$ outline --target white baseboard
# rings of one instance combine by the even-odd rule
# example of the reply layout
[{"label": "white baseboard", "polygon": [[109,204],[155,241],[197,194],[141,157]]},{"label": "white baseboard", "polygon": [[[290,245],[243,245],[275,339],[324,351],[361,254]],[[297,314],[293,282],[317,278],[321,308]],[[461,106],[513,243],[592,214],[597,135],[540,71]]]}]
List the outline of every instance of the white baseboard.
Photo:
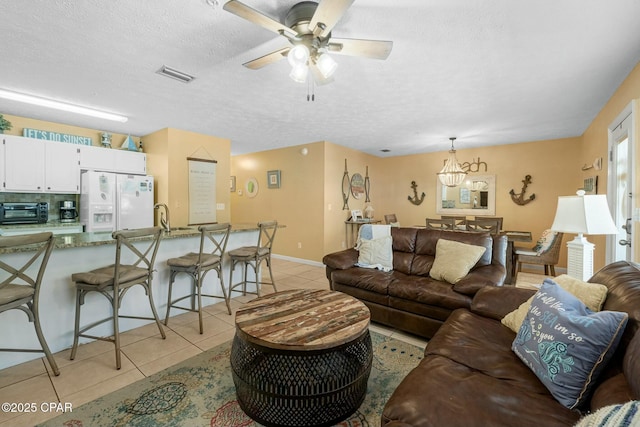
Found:
[{"label": "white baseboard", "polygon": [[273,254],[272,253],[272,257],[275,258],[299,263],[304,264],[321,267],[324,267],[324,264],[321,262],[297,258],[283,255]]}]

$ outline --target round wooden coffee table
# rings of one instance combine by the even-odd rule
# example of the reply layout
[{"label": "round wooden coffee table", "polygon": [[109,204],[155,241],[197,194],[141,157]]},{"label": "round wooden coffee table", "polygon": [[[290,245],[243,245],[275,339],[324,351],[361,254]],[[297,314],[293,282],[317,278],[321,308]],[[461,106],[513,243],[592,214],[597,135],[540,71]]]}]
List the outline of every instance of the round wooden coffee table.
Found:
[{"label": "round wooden coffee table", "polygon": [[370,316],[368,308],[361,302],[343,293],[326,290],[295,290],[276,293],[253,300],[236,312],[236,332],[231,351],[232,374],[240,407],[254,420],[266,426],[330,426],[348,417],[360,406],[365,397],[372,359],[372,347],[368,328]]}]

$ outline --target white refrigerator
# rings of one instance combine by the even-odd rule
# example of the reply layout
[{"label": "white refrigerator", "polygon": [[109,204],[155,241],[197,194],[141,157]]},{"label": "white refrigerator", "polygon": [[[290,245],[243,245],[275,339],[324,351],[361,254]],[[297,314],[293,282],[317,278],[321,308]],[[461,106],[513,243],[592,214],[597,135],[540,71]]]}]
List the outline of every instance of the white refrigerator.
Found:
[{"label": "white refrigerator", "polygon": [[153,213],[154,199],[153,176],[119,174],[106,172],[90,171],[84,171],[81,176],[80,221],[84,226],[86,232],[98,232],[102,231],[111,232],[116,230],[152,227],[154,222]]}]

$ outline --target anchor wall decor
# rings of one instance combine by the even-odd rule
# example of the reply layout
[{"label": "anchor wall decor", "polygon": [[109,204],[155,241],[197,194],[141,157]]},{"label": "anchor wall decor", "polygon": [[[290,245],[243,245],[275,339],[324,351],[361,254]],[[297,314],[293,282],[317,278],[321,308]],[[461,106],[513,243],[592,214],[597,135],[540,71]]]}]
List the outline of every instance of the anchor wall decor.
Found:
[{"label": "anchor wall decor", "polygon": [[417,186],[416,182],[412,180],[411,184],[411,188],[412,188],[414,193],[414,197],[408,196],[408,200],[413,204],[416,205],[420,205],[424,200],[426,195],[423,191],[420,197],[418,197]]},{"label": "anchor wall decor", "polygon": [[514,203],[521,206],[525,205],[529,203],[535,199],[535,194],[531,194],[527,199],[524,198],[528,185],[532,183],[531,179],[531,175],[526,175],[524,180],[522,180],[523,185],[522,189],[520,193],[515,193],[512,188],[509,193]]}]

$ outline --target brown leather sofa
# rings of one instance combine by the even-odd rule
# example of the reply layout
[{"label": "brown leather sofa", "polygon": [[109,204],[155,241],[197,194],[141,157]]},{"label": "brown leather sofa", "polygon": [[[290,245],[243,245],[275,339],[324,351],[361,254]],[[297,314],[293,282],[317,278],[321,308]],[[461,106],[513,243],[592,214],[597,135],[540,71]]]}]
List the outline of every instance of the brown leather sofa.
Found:
[{"label": "brown leather sofa", "polygon": [[[469,308],[475,293],[481,288],[488,286],[502,286],[506,276],[506,236],[492,236],[488,233],[478,233],[411,228],[391,227],[393,246],[393,271],[387,272],[354,266],[358,259],[358,250],[350,249],[326,255],[323,259],[331,289],[349,294],[365,303],[370,310],[372,321],[429,338],[433,335],[453,311],[459,308]],[[437,242],[440,238],[485,247],[486,251],[467,276],[454,285],[430,278],[429,272],[434,262]]]},{"label": "brown leather sofa", "polygon": [[[404,379],[389,399],[383,411],[381,425],[387,427],[455,427],[572,426],[582,417],[580,412],[568,409],[558,403],[533,373],[510,349],[516,334],[500,323],[500,319],[530,297],[535,291],[511,287],[483,288],[476,295],[470,309],[456,310],[428,343],[423,360]],[[602,310],[624,311],[629,313],[629,320],[615,355],[597,381],[588,409],[594,411],[605,406],[640,399],[640,265],[624,262],[607,265],[592,277],[591,282],[605,284],[609,290]]]}]

